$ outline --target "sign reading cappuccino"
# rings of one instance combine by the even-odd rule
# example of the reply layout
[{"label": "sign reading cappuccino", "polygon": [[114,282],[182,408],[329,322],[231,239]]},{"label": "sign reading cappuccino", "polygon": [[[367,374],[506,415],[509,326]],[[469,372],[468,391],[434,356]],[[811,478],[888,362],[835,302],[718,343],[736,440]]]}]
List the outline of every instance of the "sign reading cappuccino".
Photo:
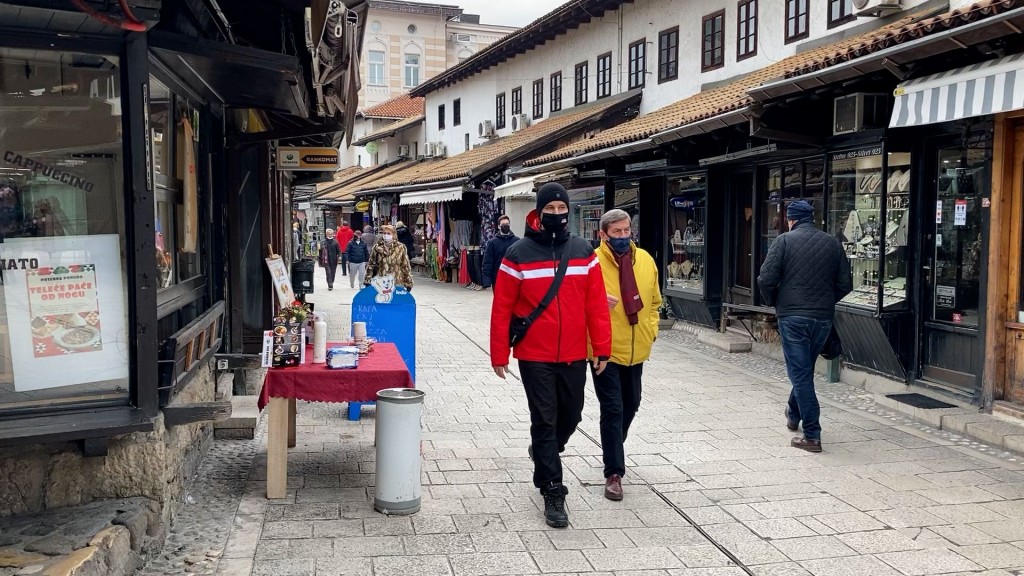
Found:
[{"label": "sign reading cappuccino", "polygon": [[340,155],[338,149],[330,148],[288,147],[280,147],[277,154],[278,162],[278,168],[282,170],[299,171],[322,171],[337,170],[340,162]]}]

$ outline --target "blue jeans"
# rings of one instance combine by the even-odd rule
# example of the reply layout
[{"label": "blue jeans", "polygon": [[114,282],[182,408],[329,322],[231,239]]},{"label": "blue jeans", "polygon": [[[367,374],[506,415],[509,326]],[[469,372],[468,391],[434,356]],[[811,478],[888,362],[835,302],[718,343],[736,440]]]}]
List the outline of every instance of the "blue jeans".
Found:
[{"label": "blue jeans", "polygon": [[805,438],[812,440],[821,440],[821,427],[819,422],[820,408],[814,387],[814,370],[816,361],[832,328],[832,320],[828,320],[794,316],[779,317],[778,323],[788,376],[792,384],[786,415],[789,420],[795,422],[802,422]]}]

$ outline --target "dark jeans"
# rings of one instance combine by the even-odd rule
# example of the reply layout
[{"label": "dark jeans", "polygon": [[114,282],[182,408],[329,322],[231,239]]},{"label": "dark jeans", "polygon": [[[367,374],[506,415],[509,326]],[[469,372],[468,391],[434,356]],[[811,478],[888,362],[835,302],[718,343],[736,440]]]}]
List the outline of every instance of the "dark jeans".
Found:
[{"label": "dark jeans", "polygon": [[347,256],[343,252],[340,259],[340,264],[343,277],[346,276],[348,271],[348,260]]},{"label": "dark jeans", "polygon": [[814,369],[816,361],[832,328],[832,321],[820,319],[792,316],[778,318],[778,323],[788,375],[793,387],[789,398],[786,414],[788,419],[795,422],[802,422],[805,439],[820,440],[821,434],[821,427],[819,422],[820,408],[814,387]]},{"label": "dark jeans", "polygon": [[594,375],[595,391],[600,404],[600,427],[605,479],[614,474],[625,476],[625,467],[624,444],[631,424],[640,406],[642,389],[641,384],[643,365],[626,366],[609,362],[601,375]]},{"label": "dark jeans", "polygon": [[563,475],[559,454],[575,431],[582,418],[586,377],[586,361],[580,361],[569,364],[519,361],[520,372],[527,398],[531,417],[531,439],[534,462],[534,485],[539,488],[562,483]]},{"label": "dark jeans", "polygon": [[328,262],[327,266],[325,267],[326,275],[327,282],[329,287],[332,288],[335,281],[338,263],[336,262],[332,263]]}]

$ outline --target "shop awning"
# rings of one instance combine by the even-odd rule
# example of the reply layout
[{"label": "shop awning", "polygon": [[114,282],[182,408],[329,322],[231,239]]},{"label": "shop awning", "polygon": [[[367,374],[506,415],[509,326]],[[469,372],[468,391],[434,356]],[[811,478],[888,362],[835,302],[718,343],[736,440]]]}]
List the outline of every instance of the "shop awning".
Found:
[{"label": "shop awning", "polygon": [[154,31],[149,33],[150,47],[161,63],[180,77],[204,99],[230,107],[259,109],[284,113],[305,118],[309,116],[305,83],[300,62],[296,57],[242,46],[193,38],[164,32]]},{"label": "shop awning", "polygon": [[912,80],[900,84],[894,92],[896,99],[890,126],[894,128],[916,126],[1005,112],[1024,108],[1024,53],[1011,56]]},{"label": "shop awning", "polygon": [[462,200],[463,190],[462,186],[437,190],[428,190],[412,192],[406,192],[401,194],[399,204],[402,206],[408,205],[438,203],[458,200]]},{"label": "shop awning", "polygon": [[498,186],[494,190],[494,195],[495,199],[515,197],[534,196],[534,187],[537,176],[532,176],[515,180],[511,182]]}]

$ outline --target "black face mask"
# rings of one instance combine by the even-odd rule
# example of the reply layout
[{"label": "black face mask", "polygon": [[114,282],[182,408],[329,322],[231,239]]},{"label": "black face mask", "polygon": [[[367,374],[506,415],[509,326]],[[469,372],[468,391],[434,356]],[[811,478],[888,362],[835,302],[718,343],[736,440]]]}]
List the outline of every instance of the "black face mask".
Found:
[{"label": "black face mask", "polygon": [[501,233],[506,234],[510,233],[511,230],[510,225],[506,224],[502,224],[499,228],[501,232]]},{"label": "black face mask", "polygon": [[544,230],[545,231],[556,235],[567,230],[568,226],[568,214],[562,214],[542,213],[540,217],[540,222]]}]

